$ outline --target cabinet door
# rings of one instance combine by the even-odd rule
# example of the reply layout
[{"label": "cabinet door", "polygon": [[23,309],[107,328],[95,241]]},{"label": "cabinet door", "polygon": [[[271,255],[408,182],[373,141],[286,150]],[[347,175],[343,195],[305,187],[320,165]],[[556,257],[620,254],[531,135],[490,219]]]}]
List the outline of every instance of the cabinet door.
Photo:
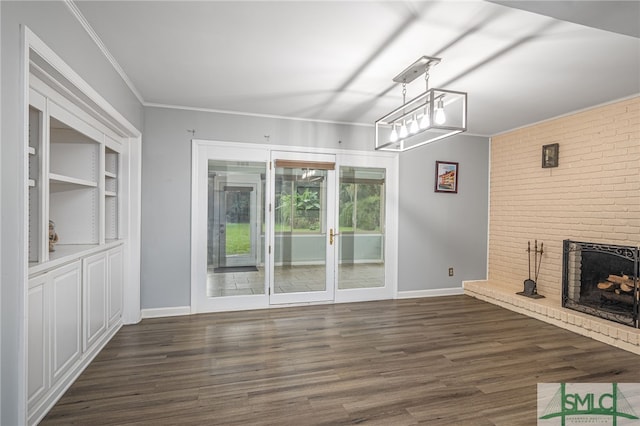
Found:
[{"label": "cabinet door", "polygon": [[123,287],[124,283],[123,264],[123,247],[118,247],[107,252],[108,266],[108,310],[109,326],[111,326],[121,318],[123,303]]},{"label": "cabinet door", "polygon": [[52,372],[53,382],[57,381],[79,358],[81,354],[81,300],[82,266],[79,260],[49,273],[52,296],[51,327],[51,346]]},{"label": "cabinet door", "polygon": [[83,259],[84,291],[84,333],[83,348],[85,351],[93,345],[103,334],[106,330],[107,324],[107,258],[106,253],[100,253]]},{"label": "cabinet door", "polygon": [[28,334],[27,345],[27,365],[28,387],[28,404],[31,408],[42,396],[50,386],[48,367],[48,331],[47,327],[49,323],[48,318],[48,298],[46,293],[48,289],[46,285],[47,279],[47,275],[43,275],[29,280],[27,310],[28,314],[27,325]]}]

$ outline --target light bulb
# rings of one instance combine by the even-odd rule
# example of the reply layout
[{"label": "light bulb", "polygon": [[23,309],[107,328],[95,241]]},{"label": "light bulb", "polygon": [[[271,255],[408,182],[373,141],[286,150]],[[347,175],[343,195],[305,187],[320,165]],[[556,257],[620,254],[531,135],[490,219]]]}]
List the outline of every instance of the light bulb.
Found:
[{"label": "light bulb", "polygon": [[436,124],[440,125],[444,124],[446,120],[446,116],[444,111],[443,102],[442,100],[439,100],[435,111],[435,115],[434,120]]},{"label": "light bulb", "polygon": [[396,131],[396,127],[395,122],[392,126],[392,130],[390,136],[389,141],[394,143],[398,141],[399,137],[398,136],[398,132]]},{"label": "light bulb", "polygon": [[430,120],[428,112],[426,109],[424,115],[422,115],[419,126],[422,131],[430,126]]},{"label": "light bulb", "polygon": [[403,139],[407,137],[408,135],[408,130],[405,121],[403,121],[402,125],[401,125],[399,133],[399,137]]},{"label": "light bulb", "polygon": [[411,134],[415,134],[419,132],[420,130],[415,114],[414,116],[410,126],[409,131]]}]

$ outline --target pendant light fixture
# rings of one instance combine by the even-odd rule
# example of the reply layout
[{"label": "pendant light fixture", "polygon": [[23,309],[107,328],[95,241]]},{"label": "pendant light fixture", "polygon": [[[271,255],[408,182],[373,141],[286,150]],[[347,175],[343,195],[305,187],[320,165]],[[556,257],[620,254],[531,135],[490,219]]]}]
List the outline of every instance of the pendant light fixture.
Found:
[{"label": "pendant light fixture", "polygon": [[[429,74],[430,68],[438,64],[442,59],[427,56],[423,56],[394,78],[394,82],[402,84],[402,92],[403,98],[402,105],[375,122],[375,149],[399,152],[404,151],[466,131],[467,121],[467,93],[443,89],[429,88]],[[424,73],[426,90],[412,100],[406,101],[406,86]],[[399,125],[399,132],[395,129]]]}]

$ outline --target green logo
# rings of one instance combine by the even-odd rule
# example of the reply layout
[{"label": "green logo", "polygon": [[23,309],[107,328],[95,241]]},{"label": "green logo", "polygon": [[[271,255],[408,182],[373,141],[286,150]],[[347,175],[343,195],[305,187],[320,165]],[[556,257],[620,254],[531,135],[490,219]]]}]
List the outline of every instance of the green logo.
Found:
[{"label": "green logo", "polygon": [[[562,383],[558,384],[538,384],[539,409],[545,393],[549,395],[552,390],[557,389],[539,416],[539,420],[559,419],[562,426],[566,424],[568,418],[571,423],[592,423],[618,425],[619,419],[638,420],[639,418],[634,411],[633,406],[621,390],[617,383],[608,384],[598,383],[571,384]],[[635,398],[633,402],[637,402],[639,394],[637,384],[631,384],[633,393]],[[540,425],[546,422],[539,422]]]}]

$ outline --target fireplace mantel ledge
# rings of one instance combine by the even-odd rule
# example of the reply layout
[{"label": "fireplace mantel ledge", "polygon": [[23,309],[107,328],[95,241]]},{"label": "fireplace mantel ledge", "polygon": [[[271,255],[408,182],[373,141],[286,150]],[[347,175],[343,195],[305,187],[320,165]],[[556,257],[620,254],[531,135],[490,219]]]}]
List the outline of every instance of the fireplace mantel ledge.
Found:
[{"label": "fireplace mantel ledge", "polygon": [[640,330],[627,326],[562,307],[559,302],[549,298],[533,299],[514,294],[523,287],[484,280],[479,281],[463,281],[464,294],[543,321],[573,332],[586,336],[605,343],[640,355]]}]

